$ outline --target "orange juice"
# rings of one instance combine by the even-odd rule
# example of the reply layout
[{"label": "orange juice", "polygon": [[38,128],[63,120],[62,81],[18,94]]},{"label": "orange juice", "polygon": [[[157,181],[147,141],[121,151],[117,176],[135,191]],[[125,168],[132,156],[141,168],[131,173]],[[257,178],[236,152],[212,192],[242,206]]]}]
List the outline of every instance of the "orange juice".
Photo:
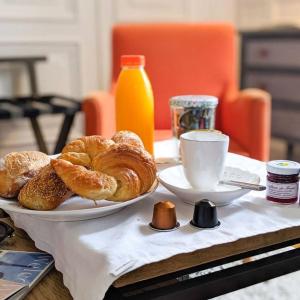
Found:
[{"label": "orange juice", "polygon": [[151,84],[144,69],[145,60],[144,56],[138,55],[123,55],[121,58],[121,63],[122,69],[117,82],[116,95],[116,130],[129,130],[134,132],[139,135],[142,140],[147,151],[153,154],[154,132],[154,102]]}]

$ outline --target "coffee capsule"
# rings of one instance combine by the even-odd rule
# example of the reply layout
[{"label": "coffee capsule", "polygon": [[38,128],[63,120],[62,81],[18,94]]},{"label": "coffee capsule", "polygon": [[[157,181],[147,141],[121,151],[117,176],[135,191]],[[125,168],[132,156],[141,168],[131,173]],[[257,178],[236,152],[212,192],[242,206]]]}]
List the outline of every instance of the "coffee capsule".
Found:
[{"label": "coffee capsule", "polygon": [[167,200],[165,201],[161,201],[155,204],[154,206],[152,222],[149,224],[152,229],[162,231],[166,231],[173,230],[179,227],[179,223],[177,221],[175,208],[175,204],[172,202]]},{"label": "coffee capsule", "polygon": [[216,227],[220,225],[220,223],[217,217],[217,210],[216,206],[213,202],[206,199],[204,199],[195,203],[193,218],[190,223],[192,225],[199,228],[212,228]]}]

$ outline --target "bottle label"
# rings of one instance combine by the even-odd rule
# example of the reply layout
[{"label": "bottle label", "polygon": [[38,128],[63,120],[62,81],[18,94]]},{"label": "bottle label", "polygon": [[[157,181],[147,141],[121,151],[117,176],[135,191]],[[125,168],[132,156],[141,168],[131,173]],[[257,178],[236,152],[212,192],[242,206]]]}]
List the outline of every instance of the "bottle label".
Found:
[{"label": "bottle label", "polygon": [[267,183],[267,196],[270,197],[280,199],[293,199],[298,197],[298,182],[292,183],[278,183],[272,182],[268,180]]}]

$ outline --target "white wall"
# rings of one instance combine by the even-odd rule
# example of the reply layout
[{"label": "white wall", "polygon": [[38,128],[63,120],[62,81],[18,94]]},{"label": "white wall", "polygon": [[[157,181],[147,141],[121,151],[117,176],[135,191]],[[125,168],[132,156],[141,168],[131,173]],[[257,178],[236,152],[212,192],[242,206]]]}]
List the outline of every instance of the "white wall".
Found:
[{"label": "white wall", "polygon": [[[38,64],[39,85],[42,92],[55,92],[76,96],[80,95],[97,86],[98,70],[95,66],[94,59],[97,55],[95,33],[96,21],[95,5],[96,1],[54,0],[16,0],[10,1],[4,0],[0,0],[0,56],[44,55],[47,56],[47,62]],[[23,70],[18,68],[20,79],[20,84],[17,88],[16,93],[26,93],[28,89],[25,80],[25,76]],[[2,84],[1,94],[11,92],[11,90],[4,90]]]},{"label": "white wall", "polygon": [[[99,87],[99,70],[96,63],[98,55],[96,33],[96,1],[70,0],[0,0],[0,57],[40,55],[47,57],[47,61],[38,64],[37,70],[39,90],[43,93],[57,93],[80,98],[89,91]],[[9,148],[17,149],[34,147],[34,140],[28,120],[0,121],[0,149],[3,153]],[[0,95],[24,94],[28,93],[28,86],[27,77],[24,69],[21,65],[15,66],[12,71],[10,65],[0,65]],[[42,117],[40,121],[48,143],[53,143],[56,139],[62,118],[60,115],[55,117]],[[73,131],[73,135],[79,135],[82,130],[82,121],[78,115],[76,126]]]},{"label": "white wall", "polygon": [[[39,85],[41,92],[54,92],[77,96],[82,96],[92,89],[108,87],[110,67],[110,31],[113,24],[120,22],[188,21],[225,20],[235,22],[235,0],[88,0],[15,0],[11,1],[0,0],[0,56],[43,55],[47,56],[47,62],[38,64]],[[23,93],[28,91],[25,72],[17,67],[11,75],[7,66],[2,66],[0,74],[0,94]],[[19,81],[18,87],[8,83],[12,76]]]},{"label": "white wall", "polygon": [[237,16],[236,21],[240,29],[255,29],[263,27],[268,27],[282,25],[291,25],[293,24],[299,26],[300,24],[300,0],[236,0],[236,8]]},{"label": "white wall", "polygon": [[[81,97],[91,90],[108,87],[110,75],[110,31],[113,24],[121,22],[153,22],[184,21],[188,22],[199,21],[227,21],[232,22],[240,29],[254,28],[282,23],[297,22],[300,15],[300,0],[153,0],[0,0],[0,56],[31,55],[46,55],[48,59],[46,63],[41,63],[38,67],[39,83],[41,92],[54,92]],[[23,93],[28,91],[24,70],[15,67],[12,72],[9,66],[0,66],[0,94]],[[11,77],[17,78],[18,85],[11,84]]]},{"label": "white wall", "polygon": [[[231,21],[239,28],[252,28],[297,20],[300,13],[300,0],[148,0],[0,0],[0,57],[30,55],[47,55],[47,62],[38,64],[39,87],[42,93],[59,93],[81,98],[91,90],[108,88],[110,76],[110,34],[113,24],[121,22],[155,22],[182,21],[186,22],[203,21]],[[33,147],[34,139],[25,120],[0,122],[0,151],[6,147]],[[0,65],[0,95],[23,94],[28,92],[26,76],[22,67],[16,65],[13,69],[8,65]],[[61,118],[46,118],[41,119],[49,143],[54,142]],[[82,120],[79,117],[73,132],[73,137],[82,133]]]}]

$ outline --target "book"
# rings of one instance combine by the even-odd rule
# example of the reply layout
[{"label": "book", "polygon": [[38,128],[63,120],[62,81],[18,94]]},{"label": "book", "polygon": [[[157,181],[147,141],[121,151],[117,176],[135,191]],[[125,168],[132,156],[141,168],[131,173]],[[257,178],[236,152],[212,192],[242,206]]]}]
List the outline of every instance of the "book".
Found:
[{"label": "book", "polygon": [[16,300],[23,299],[28,293],[47,273],[54,265],[54,260],[52,256],[43,252],[28,252],[22,251],[0,250],[0,300]]}]

